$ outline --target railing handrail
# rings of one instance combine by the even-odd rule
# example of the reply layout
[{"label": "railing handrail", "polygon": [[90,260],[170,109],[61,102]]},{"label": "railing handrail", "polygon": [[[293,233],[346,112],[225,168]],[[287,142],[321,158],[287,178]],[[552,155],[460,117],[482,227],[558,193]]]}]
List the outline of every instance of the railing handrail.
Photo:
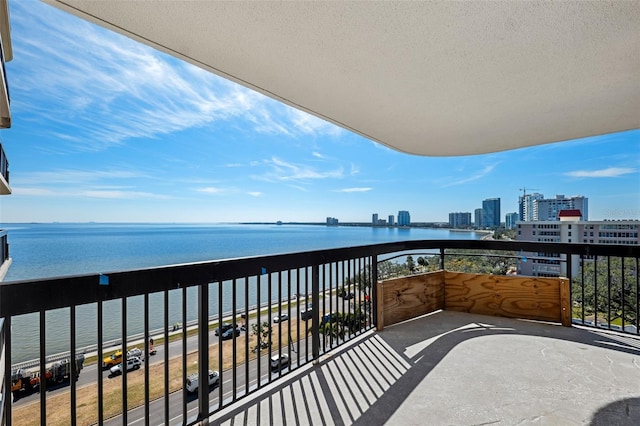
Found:
[{"label": "railing handrail", "polygon": [[[377,256],[389,253],[430,249],[465,249],[557,253],[573,255],[628,257],[640,258],[640,246],[569,243],[545,243],[521,241],[463,240],[412,240],[407,241],[312,251],[215,260],[132,270],[17,281],[0,283],[0,317],[11,316],[129,297],[231,280],[238,277],[257,276],[336,261],[351,257]],[[101,275],[108,277],[108,285],[99,285]]]}]

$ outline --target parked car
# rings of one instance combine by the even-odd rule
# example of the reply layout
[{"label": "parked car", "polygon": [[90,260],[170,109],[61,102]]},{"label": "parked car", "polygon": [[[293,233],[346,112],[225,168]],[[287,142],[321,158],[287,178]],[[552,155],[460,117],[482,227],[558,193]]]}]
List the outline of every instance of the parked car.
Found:
[{"label": "parked car", "polygon": [[300,319],[306,321],[312,318],[313,311],[312,310],[312,305],[310,304],[308,305],[300,311]]},{"label": "parked car", "polygon": [[[198,372],[190,375],[186,378],[186,382],[185,386],[187,391],[191,393],[197,392],[199,384],[199,377]],[[219,373],[216,371],[209,370],[208,378],[209,386],[213,386],[218,384],[219,380]]]},{"label": "parked car", "polygon": [[272,370],[279,370],[281,369],[289,366],[290,360],[288,354],[276,354],[271,357],[270,361],[270,365]]},{"label": "parked car", "polygon": [[[142,362],[139,357],[131,357],[127,359],[126,364],[127,371],[140,369]],[[118,365],[111,367],[110,371],[112,375],[122,374],[123,363],[118,364]]]},{"label": "parked car", "polygon": [[234,338],[239,335],[240,335],[240,331],[239,328],[234,328],[236,329],[231,328],[233,329],[228,329],[224,332],[222,333],[221,338],[223,340],[228,340]]},{"label": "parked car", "polygon": [[109,368],[117,365],[122,362],[123,356],[122,350],[118,350],[109,356],[104,358],[102,363],[102,367],[105,368]]},{"label": "parked car", "polygon": [[127,352],[127,358],[135,357],[142,358],[142,350],[136,347],[128,351]]},{"label": "parked car", "polygon": [[223,323],[221,326],[214,331],[215,336],[218,336],[225,333],[227,331],[234,327],[233,326],[231,323]]},{"label": "parked car", "polygon": [[321,325],[335,321],[337,318],[337,314],[334,312],[330,312],[332,313],[326,314],[324,315],[321,320]]},{"label": "parked car", "polygon": [[354,298],[355,297],[354,293],[350,292],[352,293],[349,293],[345,294],[343,298],[346,300],[349,300]]},{"label": "parked car", "polygon": [[285,313],[278,316],[274,317],[273,322],[276,323],[287,321],[289,319],[288,314]]}]

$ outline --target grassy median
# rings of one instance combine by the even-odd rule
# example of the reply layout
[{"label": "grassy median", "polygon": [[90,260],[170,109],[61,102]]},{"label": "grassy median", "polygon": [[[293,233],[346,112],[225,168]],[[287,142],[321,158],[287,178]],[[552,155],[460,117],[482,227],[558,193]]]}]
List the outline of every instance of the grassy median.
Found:
[{"label": "grassy median", "polygon": [[[96,382],[77,388],[76,396],[77,424],[82,425],[96,424],[98,420],[98,387]],[[66,390],[47,397],[47,412],[46,425],[69,425],[71,421],[70,404],[70,391]],[[104,379],[102,399],[105,419],[122,414],[122,377]],[[144,369],[127,373],[127,401],[129,410],[144,404]],[[38,400],[12,409],[13,424],[40,426],[40,401]],[[150,401],[164,397],[164,362],[157,362],[149,364],[149,383]],[[183,386],[182,356],[169,359],[169,393],[181,390]],[[297,340],[298,320],[282,323],[282,347],[287,347],[289,340],[288,331],[293,341]],[[223,356],[222,369],[227,370],[233,366],[233,340],[223,341]],[[236,339],[236,356],[235,363],[237,367],[245,363],[245,338],[243,334]],[[209,355],[210,368],[218,369],[218,343],[210,346]],[[187,375],[197,371],[197,351],[187,355]],[[278,324],[272,324],[272,342],[279,342]],[[249,340],[250,349],[256,345],[256,336],[250,333]],[[250,360],[255,359],[257,355],[250,351]],[[304,337],[304,327],[301,331],[301,337]],[[273,347],[274,352],[279,349]]]}]

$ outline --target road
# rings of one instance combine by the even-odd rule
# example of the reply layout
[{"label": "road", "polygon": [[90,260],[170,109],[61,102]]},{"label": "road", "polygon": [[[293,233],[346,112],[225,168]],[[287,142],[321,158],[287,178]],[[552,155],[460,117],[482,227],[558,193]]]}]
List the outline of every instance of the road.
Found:
[{"label": "road", "polygon": [[[122,380],[119,376],[111,378],[109,369],[102,370],[100,364],[96,363],[84,367],[77,382],[78,389],[83,386],[97,383],[97,377],[100,373],[105,383],[109,380]],[[189,353],[197,351],[197,335],[187,337],[187,348],[183,353],[182,338],[168,343],[169,358],[179,357],[184,353]],[[182,392],[178,391],[169,396],[170,415],[174,417],[170,419],[171,424],[182,424]],[[150,424],[161,424],[165,423],[164,414],[164,397],[150,403]],[[223,401],[232,398],[234,393],[233,384],[232,370],[222,372]],[[241,364],[236,367],[236,392],[245,392],[246,380],[246,364]],[[300,356],[294,351],[298,349],[298,343],[292,345],[292,366],[296,366],[299,358],[303,364],[306,354],[306,339],[300,339]],[[267,351],[263,351],[260,360],[260,380],[262,384],[268,381],[269,371],[269,363]],[[144,407],[128,411],[128,424],[141,424],[144,419]],[[249,388],[255,387],[258,381],[257,366],[257,359],[249,362]],[[187,418],[195,416],[197,412],[197,394],[187,396]],[[164,362],[165,344],[155,345],[156,354],[148,359],[153,364]],[[39,392],[23,397],[14,402],[14,408],[39,400]],[[335,312],[344,305],[346,308],[350,302],[338,298],[334,294],[331,298],[331,306]],[[214,407],[218,405],[219,390],[216,386],[211,392],[210,406]],[[52,396],[69,390],[69,385],[48,389],[47,394]],[[322,298],[320,306],[320,312],[330,312],[329,298]],[[218,343],[218,338],[212,330],[209,334],[209,344],[214,345]],[[290,318],[298,318],[297,306],[291,306]],[[118,416],[107,424],[122,424],[122,417]],[[144,374],[144,369],[132,371],[127,374]],[[288,313],[288,308],[284,305],[282,313]],[[268,317],[263,314],[260,319],[264,321]],[[275,308],[272,312],[272,318],[277,314]],[[283,332],[288,323],[283,321]],[[245,334],[241,334],[238,338],[243,339]],[[277,328],[278,324],[272,323],[273,327]],[[250,330],[251,322],[246,329]],[[283,373],[289,369],[283,369]]]}]

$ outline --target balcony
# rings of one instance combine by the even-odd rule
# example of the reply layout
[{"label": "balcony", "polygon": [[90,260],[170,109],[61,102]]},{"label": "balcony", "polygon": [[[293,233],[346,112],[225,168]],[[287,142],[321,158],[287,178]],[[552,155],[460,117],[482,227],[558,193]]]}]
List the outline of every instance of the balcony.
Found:
[{"label": "balcony", "polygon": [[9,166],[8,159],[6,155],[3,147],[0,142],[0,195],[4,195],[11,194],[11,189],[9,185]]},{"label": "balcony", "polygon": [[[168,266],[148,269],[0,284],[0,303],[3,381],[2,419],[4,424],[191,424],[281,421],[303,424],[410,424],[418,422],[456,424],[540,422],[557,423],[637,424],[640,417],[640,339],[638,335],[640,247],[493,241],[440,240],[416,241]],[[515,270],[523,252],[557,253],[570,279],[512,276],[491,274]],[[144,361],[139,369],[112,371],[101,366],[118,357],[117,350],[140,348]],[[411,254],[420,260],[408,275],[401,273],[404,259]],[[194,373],[208,378],[209,370],[217,371],[208,387],[203,379],[193,393]],[[32,344],[34,359],[23,359],[22,350]],[[27,322],[33,337],[27,338],[17,330]]]}]

